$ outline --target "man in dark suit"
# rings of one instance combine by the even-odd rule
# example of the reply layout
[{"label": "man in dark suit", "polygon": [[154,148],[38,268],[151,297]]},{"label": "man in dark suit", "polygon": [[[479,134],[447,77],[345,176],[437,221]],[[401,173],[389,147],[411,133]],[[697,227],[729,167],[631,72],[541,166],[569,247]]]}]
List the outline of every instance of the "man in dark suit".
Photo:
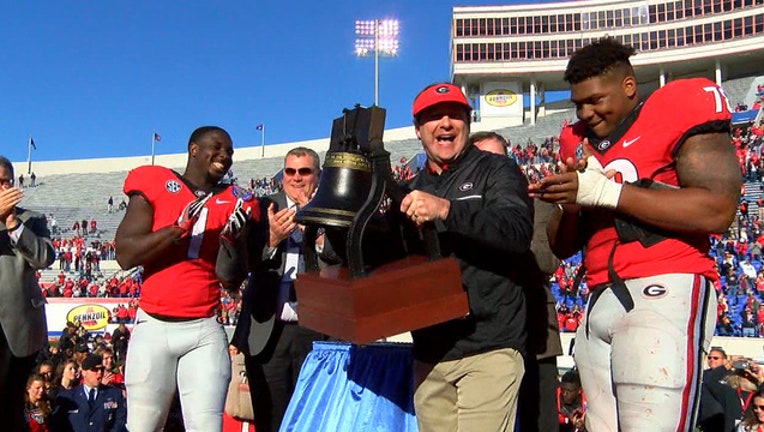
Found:
[{"label": "man in dark suit", "polygon": [[120,323],[117,328],[113,331],[112,336],[112,342],[115,356],[119,363],[124,363],[125,358],[130,337],[130,331],[126,327],[124,323]]},{"label": "man in dark suit", "polygon": [[[524,359],[525,371],[519,392],[518,403],[518,420],[521,431],[556,432],[559,428],[556,416],[557,410],[557,401],[558,373],[556,357],[562,354],[554,298],[549,285],[549,279],[560,264],[560,260],[551,252],[546,233],[546,227],[553,214],[558,210],[556,206],[539,200],[534,200],[534,226],[530,249],[530,253],[519,257],[525,263],[521,266],[524,270],[523,282],[527,305],[526,328],[528,333],[527,344],[527,353]],[[509,144],[505,138],[494,132],[476,132],[470,136],[470,142],[481,150],[501,155],[507,156]]]},{"label": "man in dark suit", "polygon": [[24,429],[24,409],[22,397],[27,379],[34,366],[34,356],[46,343],[47,333],[44,308],[45,302],[35,276],[36,270],[45,268],[53,263],[55,256],[45,216],[17,207],[24,194],[14,186],[14,171],[11,161],[0,155],[0,424],[5,431],[19,431]]},{"label": "man in dark suit", "polygon": [[82,367],[83,383],[68,390],[64,390],[56,396],[59,409],[55,422],[58,430],[76,432],[126,432],[127,413],[125,400],[121,390],[115,387],[103,385],[101,383],[104,373],[104,368],[101,355],[91,354],[83,361]]},{"label": "man in dark suit", "polygon": [[729,369],[733,365],[722,347],[710,347],[707,357],[708,369],[703,371],[697,427],[701,430],[706,431],[730,432],[736,430],[736,422],[743,417],[744,413],[742,407],[743,396],[730,386],[725,379],[730,375],[734,373],[734,369]]},{"label": "man in dark suit", "polygon": [[[243,294],[242,311],[231,343],[245,354],[246,372],[249,380],[257,430],[262,432],[277,431],[289,402],[303,362],[312,348],[313,341],[325,339],[323,335],[298,325],[297,300],[295,296],[293,282],[297,273],[304,270],[304,261],[301,253],[302,229],[294,222],[295,212],[309,202],[316,190],[320,173],[320,160],[315,151],[302,147],[289,150],[285,158],[282,183],[283,191],[263,200],[261,212],[269,216],[247,233],[248,262],[250,277]],[[218,260],[218,277],[225,281],[235,279],[231,273],[222,269]],[[323,238],[317,239],[318,249],[323,248]],[[237,254],[233,247],[230,254]]]}]

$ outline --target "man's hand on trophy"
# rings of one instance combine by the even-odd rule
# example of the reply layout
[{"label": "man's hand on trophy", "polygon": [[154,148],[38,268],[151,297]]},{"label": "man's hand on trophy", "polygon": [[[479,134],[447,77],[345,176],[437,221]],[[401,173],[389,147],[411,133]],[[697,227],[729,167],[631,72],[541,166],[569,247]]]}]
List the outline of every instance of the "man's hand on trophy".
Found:
[{"label": "man's hand on trophy", "polygon": [[274,213],[274,204],[272,203],[268,205],[267,214],[270,228],[269,239],[269,247],[275,247],[289,235],[296,226],[294,219],[295,211],[286,207]]},{"label": "man's hand on trophy", "polygon": [[421,191],[413,191],[403,198],[400,209],[405,215],[415,223],[420,226],[426,222],[438,220],[445,220],[448,215],[450,207],[450,201]]}]

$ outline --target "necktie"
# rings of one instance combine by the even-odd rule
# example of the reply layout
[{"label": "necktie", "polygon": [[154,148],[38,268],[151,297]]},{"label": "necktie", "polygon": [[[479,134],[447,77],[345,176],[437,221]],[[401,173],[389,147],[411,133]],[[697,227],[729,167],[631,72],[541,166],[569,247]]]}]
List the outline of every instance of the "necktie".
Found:
[{"label": "necktie", "polygon": [[97,389],[93,388],[89,390],[89,393],[88,402],[91,409],[93,408],[95,400],[96,390]]}]

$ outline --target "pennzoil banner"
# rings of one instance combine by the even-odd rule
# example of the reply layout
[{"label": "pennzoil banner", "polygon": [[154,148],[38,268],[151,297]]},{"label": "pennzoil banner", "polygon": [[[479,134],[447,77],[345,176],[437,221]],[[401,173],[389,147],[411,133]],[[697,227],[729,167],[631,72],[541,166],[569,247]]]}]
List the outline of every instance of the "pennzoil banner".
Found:
[{"label": "pennzoil banner", "polygon": [[480,113],[481,117],[497,117],[510,119],[514,119],[522,123],[523,113],[523,96],[521,83],[517,81],[507,80],[508,81],[486,82],[481,85],[480,108]]},{"label": "pennzoil banner", "polygon": [[87,304],[74,307],[66,314],[66,320],[70,322],[80,323],[87,331],[99,330],[105,328],[109,322],[111,311],[104,306],[96,304]]},{"label": "pennzoil banner", "polygon": [[515,103],[518,99],[518,95],[511,90],[503,89],[496,89],[487,93],[485,96],[486,103],[492,106],[497,107],[507,107]]},{"label": "pennzoil banner", "polygon": [[130,298],[72,298],[52,297],[46,299],[47,303],[45,307],[49,338],[55,338],[60,336],[68,321],[80,321],[88,332],[100,333],[106,331],[111,332],[117,325],[113,318],[114,310],[120,305],[129,307]]}]

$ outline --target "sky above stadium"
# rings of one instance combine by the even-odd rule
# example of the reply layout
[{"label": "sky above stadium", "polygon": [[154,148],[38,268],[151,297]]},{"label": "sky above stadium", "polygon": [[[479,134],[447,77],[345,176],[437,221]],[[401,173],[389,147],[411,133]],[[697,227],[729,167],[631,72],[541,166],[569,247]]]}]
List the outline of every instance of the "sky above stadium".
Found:
[{"label": "sky above stadium", "polygon": [[6,2],[0,31],[0,96],[0,153],[15,161],[26,161],[29,136],[34,139],[33,161],[144,155],[150,154],[153,132],[162,138],[156,145],[156,154],[184,152],[191,130],[202,125],[219,125],[231,132],[235,147],[260,146],[262,133],[256,127],[264,124],[266,145],[328,137],[333,118],[340,116],[344,107],[373,104],[374,59],[354,56],[354,21],[393,18],[400,20],[400,51],[397,57],[380,59],[379,105],[387,109],[386,128],[410,125],[410,101],[425,84],[449,80],[449,32],[452,6],[511,4],[517,1],[443,0],[356,0],[230,1],[222,2],[137,0],[133,1],[45,2]]}]

